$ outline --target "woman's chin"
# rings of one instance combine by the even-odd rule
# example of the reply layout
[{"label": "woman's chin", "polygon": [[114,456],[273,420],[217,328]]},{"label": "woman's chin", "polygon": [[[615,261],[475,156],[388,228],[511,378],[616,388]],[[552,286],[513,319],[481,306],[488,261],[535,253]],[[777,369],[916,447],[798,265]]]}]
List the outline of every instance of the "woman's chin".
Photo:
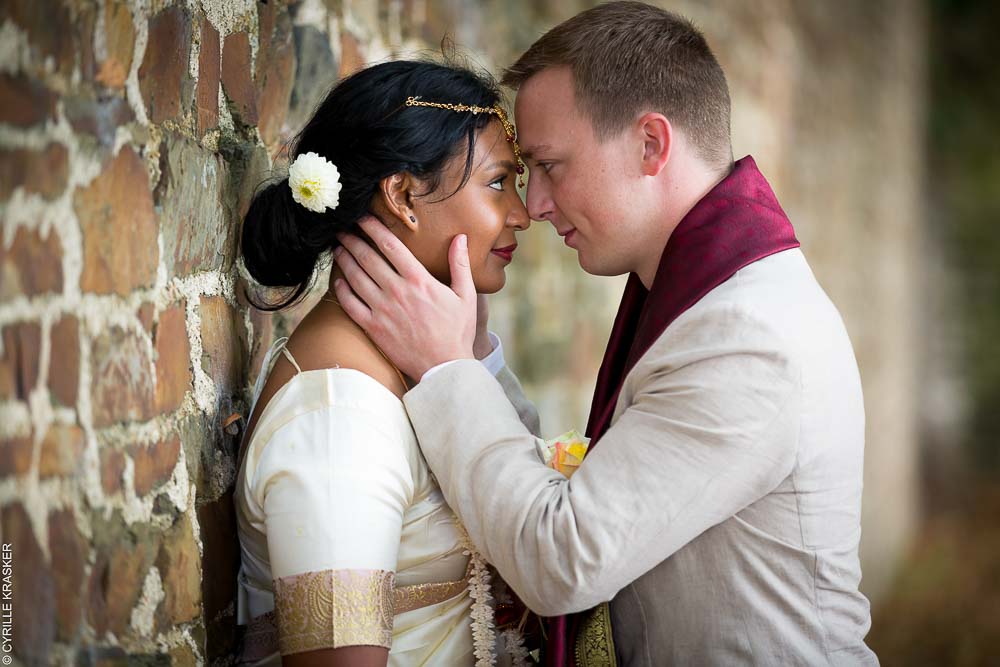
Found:
[{"label": "woman's chin", "polygon": [[503,269],[490,269],[488,268],[478,272],[473,276],[476,287],[477,293],[484,294],[493,294],[500,291],[504,287],[506,280],[506,276]]}]

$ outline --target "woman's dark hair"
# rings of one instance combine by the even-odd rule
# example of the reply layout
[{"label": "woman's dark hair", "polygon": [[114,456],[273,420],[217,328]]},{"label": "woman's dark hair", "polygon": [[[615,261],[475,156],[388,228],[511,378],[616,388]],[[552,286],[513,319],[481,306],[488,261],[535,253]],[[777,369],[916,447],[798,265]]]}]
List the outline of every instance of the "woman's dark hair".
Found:
[{"label": "woman's dark hair", "polygon": [[489,107],[501,100],[499,89],[490,77],[462,67],[427,62],[395,61],[364,68],[335,85],[299,135],[289,158],[313,151],[337,166],[342,187],[337,208],[318,214],[293,201],[287,178],[267,183],[256,193],[244,218],[241,236],[241,252],[246,269],[256,282],[267,287],[287,288],[276,303],[259,303],[248,294],[249,301],[262,310],[278,310],[299,301],[309,287],[320,256],[338,245],[335,234],[352,231],[369,208],[383,178],[399,172],[408,172],[429,184],[424,196],[438,189],[442,172],[451,160],[465,151],[465,168],[460,190],[471,175],[476,133],[493,119],[491,114],[458,113],[434,108],[404,105],[408,96],[419,96],[423,101],[459,103]]}]

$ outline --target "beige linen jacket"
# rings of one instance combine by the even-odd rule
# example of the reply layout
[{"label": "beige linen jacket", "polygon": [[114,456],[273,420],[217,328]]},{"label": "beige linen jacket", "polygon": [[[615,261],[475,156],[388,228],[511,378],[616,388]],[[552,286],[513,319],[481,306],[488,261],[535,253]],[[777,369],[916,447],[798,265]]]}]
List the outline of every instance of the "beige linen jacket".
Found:
[{"label": "beige linen jacket", "polygon": [[531,409],[513,376],[504,370],[496,379],[477,362],[461,361],[441,368],[405,395],[404,401],[424,454],[447,499],[482,552],[533,610],[545,616],[583,611],[608,600],[618,665],[878,665],[878,660],[863,642],[870,625],[869,601],[858,590],[864,417],[860,379],[852,347],[838,312],[816,282],[800,249],[778,253],[745,267],[675,320],[627,375],[609,429],[571,480],[544,466],[537,455]]}]

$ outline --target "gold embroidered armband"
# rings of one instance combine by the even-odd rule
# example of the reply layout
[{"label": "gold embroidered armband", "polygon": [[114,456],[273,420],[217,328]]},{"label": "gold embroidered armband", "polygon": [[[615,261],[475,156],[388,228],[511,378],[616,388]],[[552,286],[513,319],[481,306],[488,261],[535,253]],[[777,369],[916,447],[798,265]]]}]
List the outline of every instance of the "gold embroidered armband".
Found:
[{"label": "gold embroidered armband", "polygon": [[280,654],[285,655],[320,649],[360,645],[372,645],[390,648],[393,622],[393,572],[382,570],[359,570],[342,569],[305,573],[274,580],[275,604],[278,620]]}]

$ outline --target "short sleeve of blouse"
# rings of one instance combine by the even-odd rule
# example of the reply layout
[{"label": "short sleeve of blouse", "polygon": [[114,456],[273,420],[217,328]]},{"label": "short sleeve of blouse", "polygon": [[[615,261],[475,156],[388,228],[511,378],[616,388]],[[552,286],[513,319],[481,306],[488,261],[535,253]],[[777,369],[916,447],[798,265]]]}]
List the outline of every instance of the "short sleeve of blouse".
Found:
[{"label": "short sleeve of blouse", "polygon": [[393,616],[393,580],[405,509],[412,501],[414,490],[408,450],[410,445],[394,425],[369,412],[333,405],[295,417],[272,435],[258,463],[252,488],[264,512],[270,564],[273,578],[281,655],[353,645],[390,646]]}]

